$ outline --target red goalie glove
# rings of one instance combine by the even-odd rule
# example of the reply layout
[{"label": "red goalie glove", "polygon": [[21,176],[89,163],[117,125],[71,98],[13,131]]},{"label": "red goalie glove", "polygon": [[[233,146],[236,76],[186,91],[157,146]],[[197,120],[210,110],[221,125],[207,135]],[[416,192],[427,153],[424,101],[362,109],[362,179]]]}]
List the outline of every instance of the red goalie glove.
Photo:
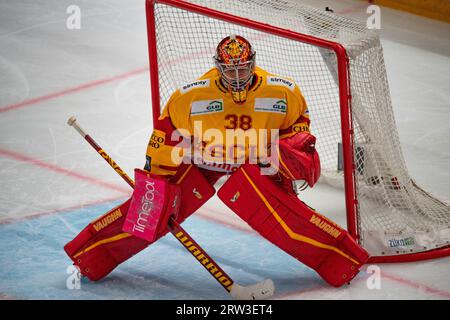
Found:
[{"label": "red goalie glove", "polygon": [[316,137],[307,132],[299,132],[293,136],[279,141],[279,150],[280,154],[279,159],[279,169],[281,174],[286,178],[293,180],[305,180],[311,188],[316,183],[320,176],[321,169],[319,156],[315,148]]}]

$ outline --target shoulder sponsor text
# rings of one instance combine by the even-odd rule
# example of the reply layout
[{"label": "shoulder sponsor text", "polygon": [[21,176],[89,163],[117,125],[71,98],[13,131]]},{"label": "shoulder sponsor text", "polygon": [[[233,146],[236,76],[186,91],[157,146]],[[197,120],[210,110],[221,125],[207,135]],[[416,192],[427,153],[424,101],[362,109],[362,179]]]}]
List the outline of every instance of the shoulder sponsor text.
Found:
[{"label": "shoulder sponsor text", "polygon": [[267,84],[270,85],[274,85],[283,86],[288,88],[292,91],[293,91],[295,87],[295,83],[287,79],[286,79],[279,77],[271,76],[267,76]]},{"label": "shoulder sponsor text", "polygon": [[209,87],[210,85],[210,80],[208,79],[204,79],[206,80],[199,80],[183,85],[180,89],[180,93],[183,94],[195,88],[202,88]]}]

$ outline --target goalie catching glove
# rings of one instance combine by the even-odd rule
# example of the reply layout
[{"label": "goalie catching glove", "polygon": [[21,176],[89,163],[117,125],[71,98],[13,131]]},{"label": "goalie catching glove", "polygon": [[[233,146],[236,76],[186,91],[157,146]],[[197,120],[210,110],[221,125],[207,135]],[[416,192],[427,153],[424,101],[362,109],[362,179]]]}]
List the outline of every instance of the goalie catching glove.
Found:
[{"label": "goalie catching glove", "polygon": [[308,132],[300,132],[289,138],[283,139],[279,141],[279,165],[280,173],[285,177],[287,177],[292,180],[305,180],[310,187],[314,186],[320,176],[321,170],[319,156],[315,148],[316,138]]},{"label": "goalie catching glove", "polygon": [[[321,169],[319,156],[315,147],[316,138],[308,132],[300,132],[290,137],[279,140],[277,148],[277,154],[271,157],[269,162],[271,166],[277,170],[276,174],[271,177],[274,181],[278,183],[288,192],[292,192],[292,181],[303,180],[311,187],[313,187],[320,177]],[[272,158],[277,155],[276,159]]]}]

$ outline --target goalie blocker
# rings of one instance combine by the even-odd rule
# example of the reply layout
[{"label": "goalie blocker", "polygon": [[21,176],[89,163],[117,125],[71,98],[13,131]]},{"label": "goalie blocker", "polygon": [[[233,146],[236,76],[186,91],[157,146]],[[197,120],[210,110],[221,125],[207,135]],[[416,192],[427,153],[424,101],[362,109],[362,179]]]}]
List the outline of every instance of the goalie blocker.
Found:
[{"label": "goalie blocker", "polygon": [[218,196],[225,204],[265,238],[295,258],[318,272],[321,277],[330,284],[337,287],[349,282],[357,274],[364,263],[368,260],[369,256],[367,252],[355,242],[353,238],[344,230],[334,223],[307,206],[294,195],[287,193],[267,176],[261,175],[260,168],[256,165],[247,164],[240,167],[226,182],[218,192]]},{"label": "goalie blocker", "polygon": [[[120,264],[145,248],[169,232],[168,223],[170,216],[174,214],[176,222],[181,223],[214,195],[215,191],[195,166],[191,165],[184,165],[169,182],[164,178],[152,175],[148,176],[140,170],[136,170],[136,182],[143,181],[144,195],[137,185],[132,198],[93,221],[71,241],[65,245],[64,249],[83,275],[94,281],[102,279]],[[152,212],[157,215],[153,219],[149,219],[150,215],[147,210],[152,206]],[[132,210],[127,218],[131,206]]]},{"label": "goalie blocker", "polygon": [[168,225],[170,217],[176,219],[179,209],[181,193],[181,189],[178,185],[170,183],[168,179],[160,177],[140,169],[135,169],[135,186],[130,205],[122,230],[150,242],[154,242],[158,237],[160,232]]}]

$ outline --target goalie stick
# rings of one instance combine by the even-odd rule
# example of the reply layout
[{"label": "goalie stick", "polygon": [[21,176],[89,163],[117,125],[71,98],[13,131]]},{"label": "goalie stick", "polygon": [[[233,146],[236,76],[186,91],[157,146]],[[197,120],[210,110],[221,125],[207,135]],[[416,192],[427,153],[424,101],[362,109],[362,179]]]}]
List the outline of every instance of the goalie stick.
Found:
[{"label": "goalie stick", "polygon": [[[168,226],[170,231],[175,237],[203,266],[224,288],[234,299],[243,300],[256,300],[268,298],[274,294],[274,285],[272,279],[267,279],[254,285],[242,286],[234,282],[231,278],[182,227],[171,217]],[[72,116],[68,120],[67,124],[75,128],[79,134],[83,137],[122,178],[134,189],[134,182],[120,167],[95,141],[95,140],[82,129],[77,122],[76,118]],[[196,257],[202,256],[201,260]],[[197,250],[190,250],[194,248]]]}]

